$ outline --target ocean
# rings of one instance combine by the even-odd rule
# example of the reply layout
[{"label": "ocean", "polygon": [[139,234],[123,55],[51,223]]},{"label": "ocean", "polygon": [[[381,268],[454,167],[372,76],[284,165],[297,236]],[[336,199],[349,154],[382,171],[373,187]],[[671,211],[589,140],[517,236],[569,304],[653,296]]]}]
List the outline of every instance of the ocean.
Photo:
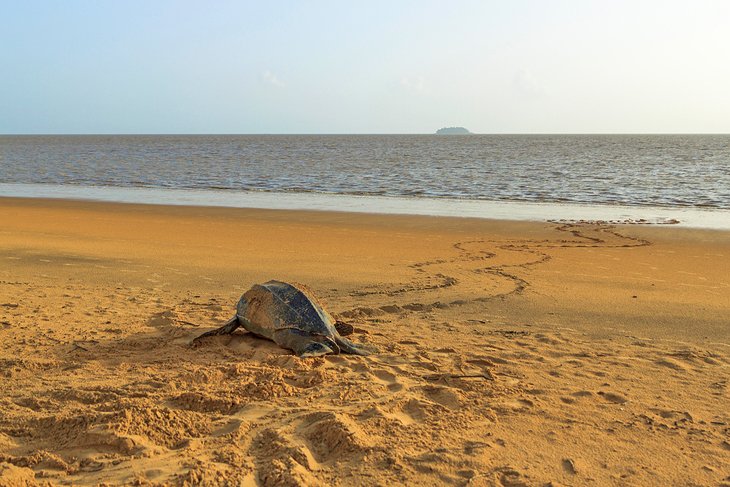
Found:
[{"label": "ocean", "polygon": [[730,210],[730,135],[475,135],[453,136],[421,135],[183,135],[0,136],[0,196],[43,195],[44,188],[63,188],[64,195],[116,189],[118,194],[143,195],[143,187],[163,195],[165,190],[211,195],[232,201],[244,195],[290,195],[295,199],[308,195],[342,195],[373,198],[373,202],[389,198],[438,206],[438,201],[547,204],[556,205],[701,210]]}]

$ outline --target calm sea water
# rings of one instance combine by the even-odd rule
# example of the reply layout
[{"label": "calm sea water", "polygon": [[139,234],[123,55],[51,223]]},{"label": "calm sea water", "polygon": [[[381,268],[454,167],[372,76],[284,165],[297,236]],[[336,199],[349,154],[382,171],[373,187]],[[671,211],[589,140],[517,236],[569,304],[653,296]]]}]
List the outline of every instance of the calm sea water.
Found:
[{"label": "calm sea water", "polygon": [[234,192],[247,191],[320,193],[507,201],[551,202],[730,209],[730,135],[479,135],[459,136],[411,135],[317,135],[227,136],[0,136],[0,183],[11,183],[190,189],[215,189]]}]

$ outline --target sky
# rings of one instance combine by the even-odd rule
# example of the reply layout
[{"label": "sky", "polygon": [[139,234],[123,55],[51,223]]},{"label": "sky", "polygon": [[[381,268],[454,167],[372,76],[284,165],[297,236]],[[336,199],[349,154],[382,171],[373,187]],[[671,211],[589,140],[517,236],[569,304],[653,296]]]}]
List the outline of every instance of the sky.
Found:
[{"label": "sky", "polygon": [[443,126],[463,126],[476,133],[729,133],[730,121],[730,1],[616,0],[509,0],[272,1],[0,0],[0,134],[144,133],[431,133]]}]

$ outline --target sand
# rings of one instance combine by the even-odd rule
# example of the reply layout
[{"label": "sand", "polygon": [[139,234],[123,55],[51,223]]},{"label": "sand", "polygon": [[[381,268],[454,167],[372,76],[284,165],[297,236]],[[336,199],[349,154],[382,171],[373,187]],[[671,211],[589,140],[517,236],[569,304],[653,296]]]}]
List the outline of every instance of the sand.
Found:
[{"label": "sand", "polygon": [[[153,206],[5,198],[0,203],[0,485],[499,485],[730,485],[730,233],[660,226],[517,222],[340,213]],[[239,295],[253,283],[274,279],[302,282],[311,287],[334,315],[355,325],[352,340],[378,346],[381,352],[371,357],[335,356],[305,360],[241,331],[191,347],[190,339],[230,318]]]}]

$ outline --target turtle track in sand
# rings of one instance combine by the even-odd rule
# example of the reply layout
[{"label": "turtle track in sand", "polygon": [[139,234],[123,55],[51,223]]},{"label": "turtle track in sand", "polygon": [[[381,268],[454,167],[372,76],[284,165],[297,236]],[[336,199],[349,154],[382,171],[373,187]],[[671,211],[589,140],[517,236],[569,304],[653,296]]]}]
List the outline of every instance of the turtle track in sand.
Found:
[{"label": "turtle track in sand", "polygon": [[[462,305],[472,302],[483,302],[522,294],[530,287],[530,283],[521,271],[537,266],[552,259],[551,250],[570,248],[630,248],[652,245],[649,241],[620,233],[615,225],[602,222],[564,222],[552,221],[557,232],[570,234],[571,238],[564,238],[540,240],[514,240],[504,241],[489,239],[475,239],[457,242],[452,245],[452,251],[457,253],[451,258],[420,262],[407,265],[406,272],[412,276],[410,280],[402,284],[388,286],[380,284],[362,290],[352,291],[349,295],[355,299],[374,296],[388,298],[391,302],[376,309],[371,307],[357,307],[342,311],[339,315],[348,318],[414,311],[424,311]],[[459,286],[467,283],[471,289],[481,289],[479,294],[465,301]],[[437,291],[440,297],[440,301],[430,301],[429,296]]]}]

